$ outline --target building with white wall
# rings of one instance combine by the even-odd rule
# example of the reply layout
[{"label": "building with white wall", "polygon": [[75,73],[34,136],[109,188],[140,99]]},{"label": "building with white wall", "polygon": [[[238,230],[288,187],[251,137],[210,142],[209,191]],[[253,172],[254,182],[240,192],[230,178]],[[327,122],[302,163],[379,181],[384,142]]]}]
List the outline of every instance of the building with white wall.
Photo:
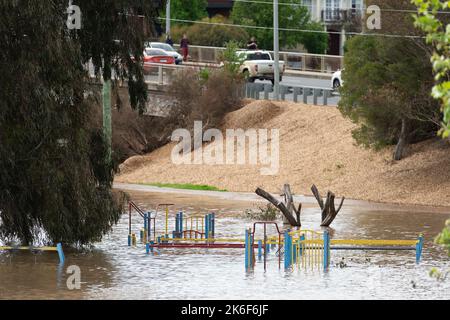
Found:
[{"label": "building with white wall", "polygon": [[364,0],[302,0],[303,5],[307,7],[311,15],[312,20],[324,23],[326,30],[330,32],[330,40],[328,54],[343,55],[343,50],[346,38],[345,32],[346,28],[356,30],[361,26],[361,17],[363,16],[364,4]]}]

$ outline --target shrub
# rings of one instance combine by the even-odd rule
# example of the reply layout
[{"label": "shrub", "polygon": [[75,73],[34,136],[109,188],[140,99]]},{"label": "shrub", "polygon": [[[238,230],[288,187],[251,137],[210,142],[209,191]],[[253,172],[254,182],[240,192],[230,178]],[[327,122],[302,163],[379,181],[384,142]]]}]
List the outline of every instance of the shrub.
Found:
[{"label": "shrub", "polygon": [[274,221],[278,219],[280,215],[279,211],[276,207],[269,203],[268,202],[265,206],[261,205],[256,208],[260,211],[248,210],[245,211],[245,215],[249,220],[258,221]]}]

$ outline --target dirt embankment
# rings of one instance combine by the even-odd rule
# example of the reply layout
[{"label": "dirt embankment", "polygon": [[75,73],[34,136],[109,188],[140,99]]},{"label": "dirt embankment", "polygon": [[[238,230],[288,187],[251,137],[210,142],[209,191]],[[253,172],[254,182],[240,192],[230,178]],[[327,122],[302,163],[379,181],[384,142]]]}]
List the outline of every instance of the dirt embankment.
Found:
[{"label": "dirt embankment", "polygon": [[392,147],[378,152],[355,145],[351,132],[354,126],[349,120],[343,118],[339,111],[334,108],[288,103],[277,103],[253,101],[240,110],[227,114],[222,129],[243,128],[280,129],[280,165],[278,174],[271,176],[260,175],[261,165],[240,164],[226,165],[174,165],[170,155],[175,144],[169,144],[145,156],[132,157],[123,164],[121,174],[116,178],[116,182],[135,183],[183,183],[206,184],[233,191],[253,191],[259,186],[273,192],[278,192],[284,183],[290,183],[295,194],[311,194],[310,187],[315,183],[321,191],[331,190],[339,196],[343,195],[348,198],[381,202],[445,206],[450,206],[450,145],[438,138],[410,146],[407,158],[398,162],[392,162]]}]

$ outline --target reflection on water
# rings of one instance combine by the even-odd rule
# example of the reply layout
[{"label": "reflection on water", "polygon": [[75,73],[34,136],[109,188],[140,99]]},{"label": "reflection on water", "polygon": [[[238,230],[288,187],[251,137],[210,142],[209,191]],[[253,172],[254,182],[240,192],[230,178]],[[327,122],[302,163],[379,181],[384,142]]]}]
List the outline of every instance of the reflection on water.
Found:
[{"label": "reflection on water", "polygon": [[[318,268],[295,270],[288,272],[278,269],[278,259],[272,252],[269,256],[267,273],[263,271],[262,263],[257,262],[254,272],[245,273],[242,249],[195,249],[163,250],[159,256],[146,256],[144,247],[127,248],[128,216],[124,215],[115,229],[91,250],[84,252],[66,252],[66,263],[62,269],[58,269],[58,256],[52,253],[34,254],[28,252],[12,253],[0,253],[0,298],[7,299],[177,299],[394,299],[450,299],[450,281],[438,282],[427,275],[431,267],[450,268],[450,260],[444,250],[432,243],[433,237],[441,230],[448,215],[440,213],[382,210],[369,206],[346,205],[333,224],[333,238],[356,238],[415,239],[421,232],[426,237],[422,264],[416,265],[413,251],[368,252],[348,251],[332,252],[332,267],[326,272]],[[251,226],[251,222],[242,218],[243,210],[255,207],[253,203],[172,194],[168,195],[132,192],[132,199],[145,209],[154,209],[156,203],[165,202],[175,203],[171,216],[178,210],[194,213],[217,212],[216,224],[217,236],[242,238],[245,228]],[[316,206],[306,205],[302,215],[303,228],[319,229],[320,213]],[[81,290],[68,290],[66,286],[67,275],[65,271],[69,265],[78,265],[81,270]],[[133,221],[136,233],[141,223],[140,216],[134,214]],[[336,266],[343,258],[347,266],[343,268]],[[162,227],[162,213],[158,222]]]}]

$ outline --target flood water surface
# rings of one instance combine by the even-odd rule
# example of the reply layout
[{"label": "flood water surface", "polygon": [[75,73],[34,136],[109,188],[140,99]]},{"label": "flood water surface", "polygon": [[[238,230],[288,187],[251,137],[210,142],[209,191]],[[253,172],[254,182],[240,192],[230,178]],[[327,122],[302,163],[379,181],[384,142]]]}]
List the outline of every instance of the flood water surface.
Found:
[{"label": "flood water surface", "polygon": [[[333,223],[332,237],[336,239],[416,239],[421,232],[425,239],[422,263],[415,265],[415,251],[331,251],[331,266],[327,272],[320,265],[286,271],[278,266],[278,259],[273,252],[269,254],[265,272],[262,262],[257,261],[253,272],[244,272],[244,249],[165,249],[155,256],[145,254],[145,249],[142,245],[127,247],[128,214],[124,214],[114,230],[91,249],[84,252],[66,251],[66,264],[58,267],[58,256],[53,253],[38,254],[27,252],[12,253],[6,252],[0,253],[0,299],[260,299],[450,299],[450,280],[439,281],[429,276],[430,269],[436,267],[445,270],[450,269],[450,259],[444,249],[433,244],[433,238],[443,227],[450,214],[430,210],[399,209],[349,203],[345,206]],[[243,238],[244,230],[253,224],[243,216],[245,209],[256,209],[253,201],[237,201],[180,194],[130,192],[131,198],[144,209],[152,211],[157,203],[174,203],[170,213],[170,230],[173,230],[175,212],[182,210],[189,214],[216,212],[216,237]],[[302,211],[302,228],[320,230],[320,209],[311,202]],[[67,286],[67,268],[72,265],[79,266],[81,273],[81,289],[69,290]],[[137,234],[142,226],[141,217],[135,212],[132,216],[134,230]],[[159,230],[163,229],[164,218],[161,212],[157,218]]]}]

